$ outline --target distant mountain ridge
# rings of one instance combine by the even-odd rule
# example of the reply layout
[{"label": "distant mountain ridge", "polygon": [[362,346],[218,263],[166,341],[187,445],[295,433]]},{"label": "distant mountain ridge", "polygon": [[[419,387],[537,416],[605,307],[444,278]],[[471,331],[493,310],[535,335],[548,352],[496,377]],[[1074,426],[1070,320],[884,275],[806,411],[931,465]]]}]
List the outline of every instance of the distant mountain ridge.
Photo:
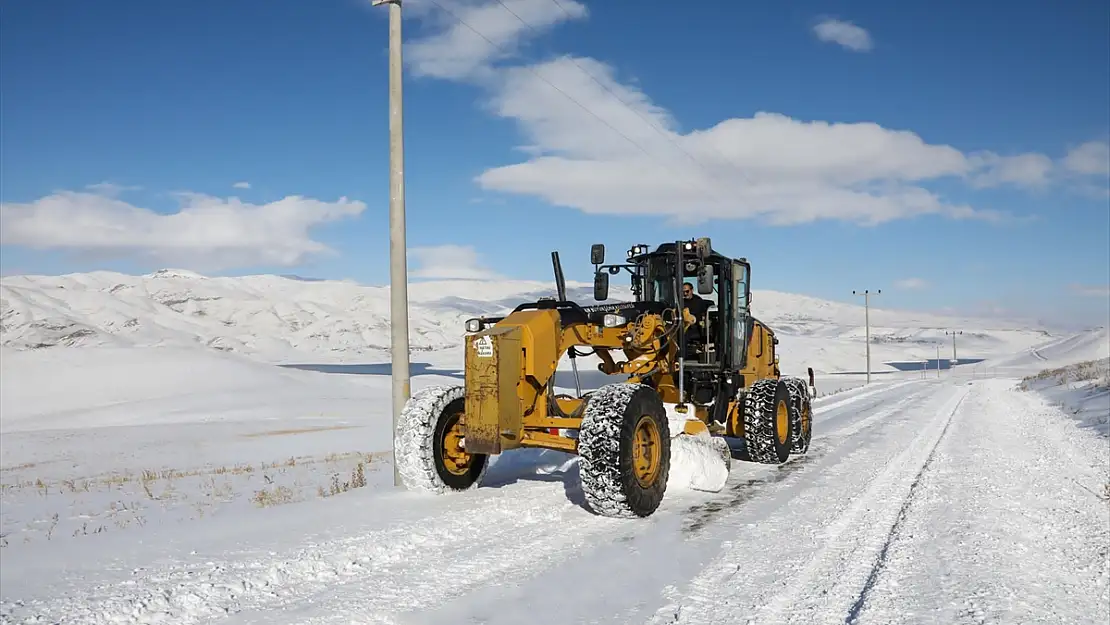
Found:
[{"label": "distant mountain ridge", "polygon": [[[0,279],[0,345],[11,350],[108,345],[127,346],[198,345],[273,361],[307,358],[339,360],[365,356],[379,359],[390,346],[388,286],[367,286],[348,281],[310,279],[273,275],[210,278],[187,270],[167,269],[140,276],[103,271],[52,276],[10,276]],[[774,291],[754,290],[752,311],[782,336],[784,353],[796,349],[791,361],[816,360],[825,371],[862,367],[855,351],[863,349],[863,306]],[[452,280],[410,283],[410,341],[415,351],[455,350],[460,346],[467,317],[503,313],[522,302],[555,295],[553,282]],[[948,350],[944,329],[961,328],[967,349],[1011,354],[1056,337],[1046,328],[1029,328],[1015,322],[871,308],[873,367],[885,359],[934,357],[937,344]],[[567,296],[584,304],[593,303],[591,284],[570,282]],[[613,285],[611,301],[633,299],[627,286]]]}]

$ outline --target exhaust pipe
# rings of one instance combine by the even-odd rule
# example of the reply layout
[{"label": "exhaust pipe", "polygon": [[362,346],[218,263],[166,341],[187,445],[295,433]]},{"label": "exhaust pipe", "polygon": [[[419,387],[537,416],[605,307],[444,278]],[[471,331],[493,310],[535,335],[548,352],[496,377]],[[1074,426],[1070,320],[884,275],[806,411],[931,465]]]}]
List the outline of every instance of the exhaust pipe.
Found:
[{"label": "exhaust pipe", "polygon": [[[558,252],[553,250],[551,255],[557,291],[557,297],[560,302],[566,302],[567,300],[565,280]],[[582,396],[582,392],[579,372],[576,361],[576,354],[574,348],[568,350],[574,376],[576,393],[579,398]]]}]

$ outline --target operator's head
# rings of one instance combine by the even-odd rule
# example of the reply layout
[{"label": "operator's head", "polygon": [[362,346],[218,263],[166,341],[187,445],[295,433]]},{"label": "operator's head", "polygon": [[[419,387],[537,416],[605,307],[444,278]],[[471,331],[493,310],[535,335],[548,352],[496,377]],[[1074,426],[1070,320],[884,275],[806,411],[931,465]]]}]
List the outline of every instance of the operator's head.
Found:
[{"label": "operator's head", "polygon": [[693,295],[693,289],[692,285],[688,283],[683,283],[683,295],[684,299],[692,299]]}]

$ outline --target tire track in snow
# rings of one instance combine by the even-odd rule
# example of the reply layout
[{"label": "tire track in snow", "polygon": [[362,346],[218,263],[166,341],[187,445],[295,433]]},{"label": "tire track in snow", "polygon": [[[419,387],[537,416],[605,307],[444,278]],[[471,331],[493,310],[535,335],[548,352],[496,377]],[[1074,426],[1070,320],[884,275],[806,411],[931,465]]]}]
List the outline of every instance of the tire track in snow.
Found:
[{"label": "tire track in snow", "polygon": [[[814,436],[808,454],[790,458],[787,462],[775,467],[775,471],[766,477],[757,477],[738,482],[727,488],[728,498],[714,498],[707,502],[693,505],[687,511],[688,519],[683,531],[690,533],[697,532],[710,525],[719,518],[735,512],[738,506],[760,494],[768,487],[785,481],[799,471],[812,465],[817,465],[843,441],[887,420],[904,410],[907,406],[919,401],[928,393],[932,393],[934,389],[927,389],[901,398],[894,404],[858,421],[853,422],[832,431]],[[860,402],[870,394],[859,398]]]},{"label": "tire track in snow", "polygon": [[[894,404],[862,419],[850,422],[842,426],[814,435],[813,440],[835,440],[840,441],[854,436],[867,429],[887,420],[891,417],[900,413],[911,403],[919,401],[924,397],[936,392],[936,387],[927,381],[928,386],[923,390],[914,393],[900,399]],[[882,405],[885,401],[881,399],[876,402],[875,406]],[[828,421],[838,422],[840,418],[834,417]],[[815,425],[820,422],[815,419]]]},{"label": "tire track in snow", "polygon": [[[976,382],[976,391],[946,442],[941,445],[900,530],[889,548],[887,561],[860,610],[858,623],[901,622],[973,625],[988,623],[1042,623],[1065,624],[1110,623],[1110,509],[1091,492],[1110,479],[1106,439],[1087,431],[1038,396],[1014,390],[1011,381]],[[952,493],[958,493],[959,503],[953,506]]]},{"label": "tire track in snow", "polygon": [[[509,536],[496,536],[429,560],[409,563],[405,571],[376,571],[356,584],[333,587],[314,595],[310,605],[311,615],[287,609],[283,615],[260,614],[256,620],[244,614],[235,622],[245,624],[252,623],[314,625],[346,623],[366,615],[400,620],[382,620],[381,623],[403,623],[403,613],[418,612],[479,588],[530,577],[531,573],[571,559],[602,537],[612,538],[622,533],[633,534],[650,529],[647,522],[639,520],[628,523],[592,516],[586,519],[576,519],[573,529],[563,529],[566,525],[555,519],[542,523],[543,527],[533,530],[513,528]],[[789,478],[795,471],[823,457],[824,451],[813,452],[811,447],[811,454],[795,458],[783,465],[766,480],[756,480],[759,489],[748,481],[733,485],[728,498],[689,507],[678,513],[684,516],[698,514],[686,524],[685,531],[690,532],[712,523],[721,515],[734,511],[741,502],[758,494],[762,488]],[[936,391],[928,388],[901,398],[893,405],[814,440],[835,436],[836,441],[842,441],[897,414],[910,404]],[[841,400],[835,406],[841,409],[863,402],[879,393],[887,393],[906,384],[896,384]],[[403,578],[401,594],[394,591]],[[659,521],[669,513],[658,513]],[[374,593],[367,593],[365,588],[374,588]]]},{"label": "tire track in snow", "polygon": [[[757,521],[741,525],[714,564],[693,580],[683,599],[659,609],[652,623],[844,623],[881,554],[908,496],[911,485],[921,474],[929,458],[945,434],[968,388],[962,386],[953,398],[933,410],[934,416],[922,425],[912,420],[921,412],[906,406],[896,411],[909,417],[889,431],[887,438],[865,448],[858,448],[837,464],[824,467],[817,482],[793,498],[780,497],[781,506]],[[857,423],[845,428],[858,434],[863,428]],[[936,394],[921,403],[934,405]]]},{"label": "tire track in snow", "polygon": [[866,386],[843,392],[848,397],[840,397],[841,393],[817,398],[812,402],[814,410],[828,411],[856,403],[862,400],[881,394],[885,394],[893,390],[898,389],[921,382],[915,378],[887,384],[880,384],[878,388],[868,389]]},{"label": "tire track in snow", "polygon": [[[516,575],[532,566],[539,566],[560,552],[570,555],[574,545],[623,526],[608,519],[593,516],[569,502],[562,483],[554,482],[488,492],[479,497],[448,495],[432,515],[401,522],[361,535],[314,544],[282,554],[271,553],[220,562],[176,565],[139,574],[128,584],[97,587],[82,596],[31,602],[6,602],[0,609],[0,623],[142,623],[165,622],[187,625],[235,615],[246,617],[255,611],[276,608],[287,609],[317,594],[352,584],[373,589],[372,601],[361,604],[358,616],[420,608],[502,575]],[[577,524],[575,533],[550,532],[570,522]],[[274,623],[272,615],[263,615],[259,622]]]},{"label": "tire track in snow", "polygon": [[[776,502],[793,499],[793,493],[821,492],[822,485],[813,483],[831,468],[843,463],[868,467],[866,451],[887,428],[877,426],[936,392],[937,385],[917,383],[911,388],[893,392],[886,386],[888,405],[877,408],[864,398],[837,412],[837,424],[872,417],[872,429],[854,429],[852,437],[815,438],[809,454],[795,458],[780,466],[763,466],[746,463],[736,463],[726,491],[715,494],[680,492],[669,494],[660,511],[648,519],[633,522],[622,535],[604,534],[553,567],[516,576],[500,587],[486,587],[458,596],[438,607],[409,613],[400,621],[411,625],[470,624],[497,625],[562,625],[566,623],[636,623],[652,614],[661,595],[697,576],[719,553],[723,543],[736,537],[753,518],[758,519],[781,506]],[[889,425],[896,430],[905,426],[905,418],[892,418]],[[575,526],[565,526],[555,531],[575,532]],[[575,587],[588,588],[587,592],[573,592]],[[565,586],[565,580],[575,580],[572,587]]]},{"label": "tire track in snow", "polygon": [[908,512],[922,481],[922,478],[929,469],[935,457],[940,444],[944,441],[955,416],[969,393],[965,392],[958,399],[941,432],[910,486],[906,497],[874,563],[863,586],[849,611],[846,622],[850,624],[856,623],[861,609],[873,588],[881,571],[885,567],[890,549],[905,522]]},{"label": "tire track in snow", "polygon": [[854,607],[861,603],[873,578],[881,567],[882,554],[886,551],[913,495],[914,485],[918,483],[968,393],[968,389],[963,387],[905,450],[886,466],[872,483],[834,523],[825,543],[785,591],[776,596],[760,614],[759,621],[769,623],[848,623]]},{"label": "tire track in snow", "polygon": [[[486,509],[476,509],[458,539],[385,567],[368,570],[356,579],[300,592],[277,613],[267,610],[241,612],[235,623],[239,625],[313,625],[362,623],[368,617],[381,624],[407,623],[406,615],[447,604],[451,600],[481,588],[513,583],[572,558],[588,545],[604,539],[618,540],[622,532],[634,532],[637,528],[625,521],[594,516],[578,508],[566,515],[567,508],[543,498],[530,510],[526,519],[520,519],[520,509],[495,521],[501,521],[491,528]],[[516,496],[529,499],[529,491],[521,491]]]}]

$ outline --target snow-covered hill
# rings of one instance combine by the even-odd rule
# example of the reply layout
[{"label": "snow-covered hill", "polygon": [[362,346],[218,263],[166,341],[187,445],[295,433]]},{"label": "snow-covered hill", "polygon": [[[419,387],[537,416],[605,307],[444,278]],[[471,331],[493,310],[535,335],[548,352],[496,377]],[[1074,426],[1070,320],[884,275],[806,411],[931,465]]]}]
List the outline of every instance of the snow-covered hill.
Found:
[{"label": "snow-covered hill", "polygon": [[[2,345],[19,349],[64,346],[115,345],[154,346],[202,345],[274,361],[381,357],[389,344],[389,287],[364,286],[342,281],[308,281],[268,275],[213,279],[182,270],[165,270],[142,276],[100,272],[53,277],[21,276],[4,278],[0,283]],[[755,291],[753,310],[782,335],[784,356],[791,351],[820,370],[860,369],[859,353],[864,335],[862,307],[773,291]],[[935,356],[936,344],[942,343],[948,356],[945,328],[963,328],[960,356],[984,356],[1025,350],[1053,337],[1045,331],[994,321],[872,309],[873,366],[885,360],[916,360]],[[517,281],[447,281],[410,284],[410,334],[414,350],[457,350],[466,318],[477,314],[502,312],[518,303],[554,293],[550,283]],[[590,302],[590,287],[584,284],[570,284],[572,298]],[[626,298],[630,294],[614,288],[614,298]]]},{"label": "snow-covered hill", "polygon": [[[269,362],[339,362],[387,360],[389,345],[389,287],[268,275],[216,278],[180,270],[164,270],[140,276],[101,272],[55,276],[13,276],[0,279],[0,342],[5,348],[20,349],[95,346],[201,346],[238,353]],[[756,290],[751,301],[756,314],[780,333],[783,368],[796,371],[810,365],[820,372],[857,371],[864,369],[864,307],[787,293]],[[883,362],[936,358],[938,344],[944,359],[952,353],[944,331],[949,328],[960,328],[959,357],[985,358],[1018,353],[1056,337],[1050,331],[1017,323],[872,308],[872,369],[883,370]],[[521,302],[554,294],[553,284],[537,281],[441,281],[410,284],[410,337],[414,350],[458,353],[465,319],[479,314],[503,312]],[[587,304],[593,301],[589,284],[570,283],[570,297]],[[619,300],[631,297],[628,290],[614,287],[612,295]]]},{"label": "snow-covered hill", "polygon": [[1053,339],[1031,347],[1026,351],[998,361],[991,366],[1010,368],[1034,368],[1043,369],[1065,366],[1080,362],[1098,360],[1110,358],[1110,332],[1106,326]]},{"label": "snow-covered hill", "polygon": [[[57,276],[13,276],[0,281],[2,345],[18,349],[60,346],[177,346],[202,344],[220,350],[239,352],[271,361],[307,355],[360,355],[389,349],[389,289],[340,281],[311,281],[268,275],[227,278],[211,278],[180,270],[165,270],[142,276],[103,272]],[[459,343],[465,319],[480,313],[497,311],[530,294],[549,294],[550,289],[542,283],[489,283],[449,282],[412,284],[411,291],[410,324],[411,344],[415,350],[434,350],[455,347]]]}]

